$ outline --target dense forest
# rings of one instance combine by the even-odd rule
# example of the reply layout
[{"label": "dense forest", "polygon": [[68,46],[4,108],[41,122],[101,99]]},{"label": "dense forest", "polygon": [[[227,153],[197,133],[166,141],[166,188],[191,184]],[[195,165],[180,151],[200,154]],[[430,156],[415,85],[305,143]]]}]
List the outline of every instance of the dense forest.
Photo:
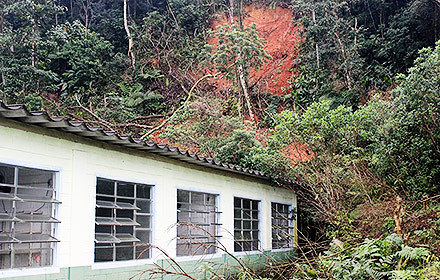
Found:
[{"label": "dense forest", "polygon": [[[296,261],[282,269],[273,265],[260,275],[276,279],[440,279],[440,0],[260,0],[1,0],[0,5],[0,99],[8,104],[23,103],[30,110],[45,110],[55,116],[65,116],[143,139],[176,146],[219,160],[273,174],[274,183],[282,185],[288,177],[300,182],[298,222],[300,242],[311,251],[299,253]],[[262,276],[246,271],[239,275],[240,279],[257,279]],[[287,16],[285,25],[275,26],[275,17]]]}]

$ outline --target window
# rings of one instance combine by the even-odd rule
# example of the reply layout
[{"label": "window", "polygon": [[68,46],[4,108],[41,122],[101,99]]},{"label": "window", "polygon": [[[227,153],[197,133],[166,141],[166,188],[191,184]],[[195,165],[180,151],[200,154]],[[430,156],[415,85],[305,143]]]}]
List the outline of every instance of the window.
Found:
[{"label": "window", "polygon": [[31,267],[41,267],[53,265],[55,243],[59,241],[54,237],[56,224],[60,222],[56,218],[56,213],[58,201],[56,199],[55,186],[56,173],[48,171],[0,164],[0,268],[5,269]]},{"label": "window", "polygon": [[259,249],[259,201],[235,197],[234,200],[234,249],[236,252],[245,251],[253,251]]},{"label": "window", "polygon": [[219,214],[216,201],[217,195],[198,192],[187,191],[183,190],[178,190],[177,201],[177,256],[184,256],[208,254],[216,253],[216,238],[218,238],[218,228],[221,224],[218,223]]},{"label": "window", "polygon": [[99,178],[97,180],[95,218],[95,262],[103,262],[142,259],[150,258],[150,251],[148,245],[151,241],[151,192],[152,186],[143,184],[139,184],[116,181]]},{"label": "window", "polygon": [[293,218],[292,212],[290,209],[290,205],[278,203],[271,203],[272,212],[271,216],[272,218],[272,249],[287,248],[292,247],[292,227],[291,222]]}]

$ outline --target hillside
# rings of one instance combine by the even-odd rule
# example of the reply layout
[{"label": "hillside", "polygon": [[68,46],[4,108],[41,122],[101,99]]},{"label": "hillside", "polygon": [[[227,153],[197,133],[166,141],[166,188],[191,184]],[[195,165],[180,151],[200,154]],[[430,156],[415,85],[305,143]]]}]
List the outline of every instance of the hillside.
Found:
[{"label": "hillside", "polygon": [[295,191],[298,195],[298,208],[294,212],[302,251],[287,265],[268,266],[264,272],[243,268],[243,279],[258,279],[265,276],[270,279],[439,279],[440,227],[440,2],[435,0],[374,0],[370,1],[302,0],[259,1],[247,0],[182,0],[152,1],[130,0],[5,0],[0,3],[0,99],[6,104],[25,104],[30,111],[46,110],[52,116],[61,116],[122,134],[173,146],[223,162],[272,174],[276,185],[283,185],[290,178],[302,183]]}]

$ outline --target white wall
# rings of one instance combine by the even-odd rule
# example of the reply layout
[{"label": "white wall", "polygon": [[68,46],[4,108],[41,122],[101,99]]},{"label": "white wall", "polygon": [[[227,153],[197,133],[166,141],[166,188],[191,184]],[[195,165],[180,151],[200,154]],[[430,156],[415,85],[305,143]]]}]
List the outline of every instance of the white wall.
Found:
[{"label": "white wall", "polygon": [[[271,249],[271,219],[270,202],[275,201],[291,204],[296,208],[296,197],[292,191],[272,187],[266,182],[235,174],[200,167],[146,153],[124,149],[90,140],[84,140],[76,136],[0,119],[0,163],[4,163],[58,171],[58,198],[62,203],[59,207],[58,219],[62,220],[58,227],[58,237],[61,241],[57,246],[57,254],[55,258],[55,267],[90,266],[94,261],[94,228],[96,176],[132,182],[154,184],[153,197],[153,243],[167,251],[171,256],[175,257],[175,244],[176,228],[172,226],[176,221],[177,188],[210,192],[219,194],[219,204],[223,226],[221,242],[226,245],[229,251],[233,253],[233,197],[237,196],[261,200],[261,215],[262,249],[266,250]],[[153,254],[153,258],[159,258],[157,254]]]}]

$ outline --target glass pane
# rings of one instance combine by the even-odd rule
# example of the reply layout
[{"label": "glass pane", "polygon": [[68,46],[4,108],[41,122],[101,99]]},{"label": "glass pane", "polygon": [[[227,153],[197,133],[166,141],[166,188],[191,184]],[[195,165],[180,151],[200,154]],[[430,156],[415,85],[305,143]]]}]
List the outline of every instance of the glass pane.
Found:
[{"label": "glass pane", "polygon": [[53,188],[53,173],[51,172],[35,169],[23,168],[19,168],[18,173],[18,184],[21,185],[37,187],[46,188]]},{"label": "glass pane", "polygon": [[16,234],[15,237],[18,240],[23,243],[32,242],[57,242],[58,240],[51,236],[47,234]]},{"label": "glass pane", "polygon": [[114,209],[118,208],[114,202],[98,200],[96,202],[96,207],[101,208],[109,208]]},{"label": "glass pane", "polygon": [[112,226],[106,225],[96,225],[95,228],[95,232],[98,233],[106,233],[110,234],[112,231]]},{"label": "glass pane", "polygon": [[141,209],[137,211],[140,213],[151,213],[151,208],[150,206],[151,202],[149,201],[136,201],[136,206]]},{"label": "glass pane", "polygon": [[14,268],[19,268],[28,267],[31,265],[29,261],[30,261],[30,253],[28,252],[24,253],[17,253],[15,254],[14,263]]},{"label": "glass pane", "polygon": [[132,226],[117,226],[116,229],[116,237],[119,238],[118,236],[120,236],[117,234],[128,234],[126,233],[133,235],[134,231],[134,227]]},{"label": "glass pane", "polygon": [[252,209],[258,210],[258,206],[259,202],[257,201],[252,201]]},{"label": "glass pane", "polygon": [[99,216],[100,217],[112,217],[113,215],[113,210],[109,208],[96,208],[95,212],[97,217]]},{"label": "glass pane", "polygon": [[137,245],[136,247],[135,258],[138,259],[148,259],[150,256],[150,248],[149,246],[141,245]]},{"label": "glass pane", "polygon": [[251,229],[251,222],[249,221],[243,221],[243,229]]},{"label": "glass pane", "polygon": [[241,216],[242,211],[238,209],[235,209],[234,212],[234,217],[235,219],[239,219],[243,218]]},{"label": "glass pane", "polygon": [[241,208],[241,199],[236,197],[234,199],[234,207],[239,208]]},{"label": "glass pane", "polygon": [[14,168],[9,166],[0,165],[0,183],[13,185],[14,183]]},{"label": "glass pane", "polygon": [[239,252],[242,251],[242,247],[240,243],[239,242],[235,242],[234,245],[234,250],[235,252]]},{"label": "glass pane", "polygon": [[244,233],[243,231],[244,239],[245,240],[251,240],[251,232],[247,231],[245,231]]},{"label": "glass pane", "polygon": [[134,197],[134,184],[124,183],[118,183],[117,186],[117,195],[119,196],[130,197]]},{"label": "glass pane", "polygon": [[22,222],[28,222],[55,223],[59,223],[59,221],[52,217],[43,215],[39,215],[23,214],[17,214],[16,217]]},{"label": "glass pane", "polygon": [[95,262],[100,262],[113,261],[113,248],[104,248],[96,247],[95,250]]},{"label": "glass pane", "polygon": [[10,252],[2,251],[0,253],[0,269],[6,269],[11,268],[11,254]]},{"label": "glass pane", "polygon": [[48,266],[52,264],[52,249],[49,249],[45,250],[38,250],[31,253],[31,259],[32,261],[31,266],[34,267]]},{"label": "glass pane", "polygon": [[150,228],[151,226],[150,221],[150,217],[148,216],[138,216],[137,215],[136,220],[140,225],[139,227],[144,228]]},{"label": "glass pane", "polygon": [[194,205],[204,205],[204,195],[203,193],[191,192],[191,204]]},{"label": "glass pane", "polygon": [[243,210],[243,219],[251,219],[251,211],[249,210]]},{"label": "glass pane", "polygon": [[252,244],[252,249],[250,250],[258,250],[258,241],[253,241]]},{"label": "glass pane", "polygon": [[136,197],[139,198],[150,199],[150,193],[151,187],[147,185],[137,185],[136,188]]},{"label": "glass pane", "polygon": [[134,219],[134,211],[132,210],[116,210],[116,217],[119,218],[129,218]]},{"label": "glass pane", "polygon": [[140,240],[138,239],[131,234],[127,233],[117,233],[116,235],[116,239],[117,238],[122,242],[137,242]]},{"label": "glass pane", "polygon": [[134,205],[134,201],[128,202],[121,202],[119,199],[116,203],[117,206],[121,209],[138,210],[139,210],[141,209],[135,206]]},{"label": "glass pane", "polygon": [[179,190],[177,192],[177,201],[180,202],[187,202],[188,204],[189,200],[189,191]]},{"label": "glass pane", "polygon": [[252,228],[254,229],[258,229],[258,221],[252,221]]},{"label": "glass pane", "polygon": [[234,223],[234,229],[241,229],[241,221],[239,220],[235,220]]},{"label": "glass pane", "polygon": [[98,243],[116,243],[120,242],[120,241],[110,234],[102,233],[96,233],[95,236],[95,242]]},{"label": "glass pane", "polygon": [[215,205],[215,201],[216,195],[210,194],[206,194],[205,197],[205,201],[206,199],[205,204],[208,205]]},{"label": "glass pane", "polygon": [[119,225],[124,226],[139,226],[140,224],[136,222],[132,219],[128,218],[117,218],[116,221],[117,221]]},{"label": "glass pane", "polygon": [[234,231],[234,239],[237,240],[241,240],[243,238],[242,233],[241,231]]},{"label": "glass pane", "polygon": [[252,218],[254,219],[258,219],[258,211],[252,211]]},{"label": "glass pane", "polygon": [[136,236],[140,241],[142,243],[148,243],[152,242],[150,240],[151,233],[148,229],[148,231],[141,230],[143,231],[137,230],[136,232]]},{"label": "glass pane", "polygon": [[251,209],[251,201],[246,199],[243,199],[243,208],[246,209]]},{"label": "glass pane", "polygon": [[97,181],[97,194],[103,194],[110,195],[114,195],[114,182],[112,181],[102,179],[98,178]]},{"label": "glass pane", "polygon": [[95,223],[98,225],[114,225],[118,224],[113,218],[109,217],[96,217],[95,219]]}]

